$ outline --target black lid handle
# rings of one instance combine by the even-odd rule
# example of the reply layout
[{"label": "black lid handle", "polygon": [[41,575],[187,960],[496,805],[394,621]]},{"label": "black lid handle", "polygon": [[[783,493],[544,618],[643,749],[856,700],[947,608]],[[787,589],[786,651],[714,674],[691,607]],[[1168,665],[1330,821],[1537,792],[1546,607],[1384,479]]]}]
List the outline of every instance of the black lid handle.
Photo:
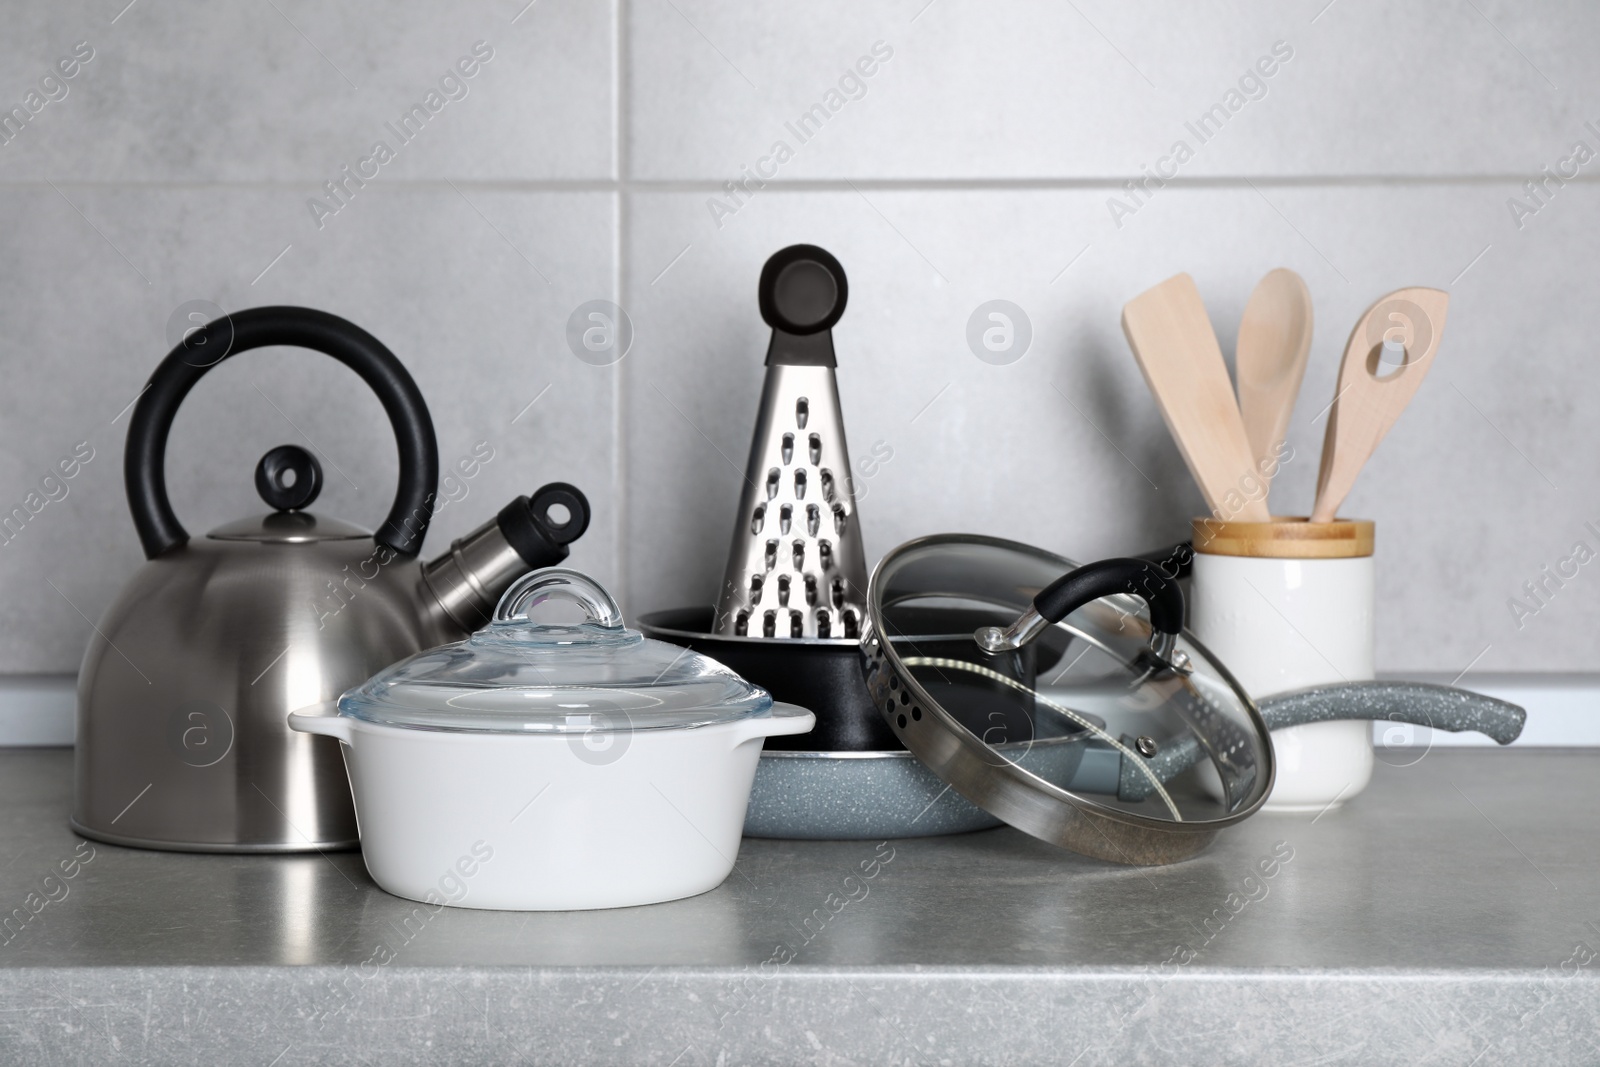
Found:
[{"label": "black lid handle", "polygon": [[1076,609],[1101,597],[1122,594],[1139,596],[1149,605],[1152,627],[1158,632],[1177,635],[1183,627],[1184,605],[1181,589],[1156,563],[1140,559],[1112,558],[1082,566],[1051,583],[1034,598],[1034,607],[1048,623],[1058,622]]},{"label": "black lid handle", "polygon": [[399,482],[393,507],[373,537],[403,558],[417,555],[430,521],[438,474],[437,446],[431,420],[420,390],[398,359],[372,335],[339,316],[307,308],[276,306],[250,309],[221,318],[186,336],[158,366],[136,404],[130,423],[124,460],[125,485],[133,518],[147,558],[154,558],[189,539],[172,508],[165,485],[164,462],[168,436],[178,409],[186,395],[211,367],[239,352],[272,345],[303,347],[330,355],[357,373],[377,395],[393,427],[399,455]]},{"label": "black lid handle", "polygon": [[1152,644],[1163,659],[1167,658],[1183,625],[1184,605],[1181,589],[1156,563],[1141,559],[1111,558],[1079,567],[1051,583],[1036,595],[1030,608],[1005,630],[995,626],[980,628],[973,637],[981,647],[991,653],[1013,650],[1027,644],[1047,626],[1060,621],[1073,611],[1099,598],[1121,594],[1137,595],[1148,603],[1153,633]]}]

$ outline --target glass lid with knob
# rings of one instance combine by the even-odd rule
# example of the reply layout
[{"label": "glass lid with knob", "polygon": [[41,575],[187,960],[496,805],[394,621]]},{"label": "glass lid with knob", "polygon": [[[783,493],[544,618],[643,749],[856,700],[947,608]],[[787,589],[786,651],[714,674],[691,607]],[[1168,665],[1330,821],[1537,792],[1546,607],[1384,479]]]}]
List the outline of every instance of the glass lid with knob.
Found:
[{"label": "glass lid with knob", "polygon": [[[523,576],[503,594],[491,623],[465,640],[419,653],[390,667],[340,697],[339,714],[376,723],[429,730],[534,734],[588,734],[597,731],[695,728],[773,713],[770,694],[703,655],[626,630],[617,604],[599,584],[577,571],[553,567]],[[549,614],[559,605],[582,614],[578,621],[534,621],[535,613]]]},{"label": "glass lid with knob", "polygon": [[1220,828],[1253,814],[1271,790],[1274,758],[1268,733],[1253,703],[1219,661],[1182,629],[1183,601],[1178,585],[1151,562],[1118,558],[1084,566],[1026,545],[973,535],[946,535],[915,540],[889,552],[872,575],[863,645],[869,692],[902,743],[951,787],[995,816],[1037,837],[1100,859],[1137,864],[1170,862],[1200,852]]}]

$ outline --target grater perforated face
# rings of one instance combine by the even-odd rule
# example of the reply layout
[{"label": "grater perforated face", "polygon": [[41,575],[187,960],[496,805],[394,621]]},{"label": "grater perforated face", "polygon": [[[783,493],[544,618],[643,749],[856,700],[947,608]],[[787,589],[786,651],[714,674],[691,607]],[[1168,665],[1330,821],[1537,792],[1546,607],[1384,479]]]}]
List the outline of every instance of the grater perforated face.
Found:
[{"label": "grater perforated face", "polygon": [[718,635],[778,639],[859,637],[865,613],[867,575],[837,386],[831,328],[842,314],[848,291],[839,261],[820,248],[796,244],[770,257],[761,275],[760,292],[762,316],[773,328],[765,381],[715,622]]},{"label": "grater perforated face", "polygon": [[833,367],[773,365],[768,370],[717,613],[716,632],[721,635],[778,638],[858,638],[865,608],[866,568]]}]

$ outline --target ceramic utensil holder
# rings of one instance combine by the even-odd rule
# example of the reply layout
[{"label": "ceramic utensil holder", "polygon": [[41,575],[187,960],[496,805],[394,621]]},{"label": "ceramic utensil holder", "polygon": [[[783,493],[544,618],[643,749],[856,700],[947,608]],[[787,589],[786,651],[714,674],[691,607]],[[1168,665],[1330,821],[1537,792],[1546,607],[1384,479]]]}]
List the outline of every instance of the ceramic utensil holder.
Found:
[{"label": "ceramic utensil holder", "polygon": [[[1266,523],[1218,521],[1207,517],[1193,521],[1194,557],[1189,621],[1191,630],[1230,670],[1253,699],[1316,685],[1374,678],[1374,523],[1348,520],[1320,523],[1286,517]],[[1347,801],[1368,785],[1373,764],[1370,722],[1336,721],[1296,726],[1272,732],[1277,768],[1275,785],[1264,808],[1283,811],[1320,811]]]}]

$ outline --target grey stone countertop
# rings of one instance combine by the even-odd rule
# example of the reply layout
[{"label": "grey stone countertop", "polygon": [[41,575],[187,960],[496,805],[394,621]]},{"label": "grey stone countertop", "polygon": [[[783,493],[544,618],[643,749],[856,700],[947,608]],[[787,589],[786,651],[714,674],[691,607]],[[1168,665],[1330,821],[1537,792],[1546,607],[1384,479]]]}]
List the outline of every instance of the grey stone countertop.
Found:
[{"label": "grey stone countertop", "polygon": [[744,841],[733,876],[700,898],[640,908],[584,913],[494,913],[445,908],[432,915],[375,888],[356,853],[278,857],[163,854],[83,842],[68,830],[71,754],[61,750],[0,750],[0,912],[14,915],[0,950],[0,1062],[41,1064],[598,1063],[678,1065],[772,1063],[1343,1064],[1600,1063],[1600,750],[1436,750],[1411,767],[1380,766],[1369,790],[1323,816],[1262,814],[1223,834],[1206,856],[1165,869],[1123,869],[1066,854],[1009,829],[895,843]]}]

